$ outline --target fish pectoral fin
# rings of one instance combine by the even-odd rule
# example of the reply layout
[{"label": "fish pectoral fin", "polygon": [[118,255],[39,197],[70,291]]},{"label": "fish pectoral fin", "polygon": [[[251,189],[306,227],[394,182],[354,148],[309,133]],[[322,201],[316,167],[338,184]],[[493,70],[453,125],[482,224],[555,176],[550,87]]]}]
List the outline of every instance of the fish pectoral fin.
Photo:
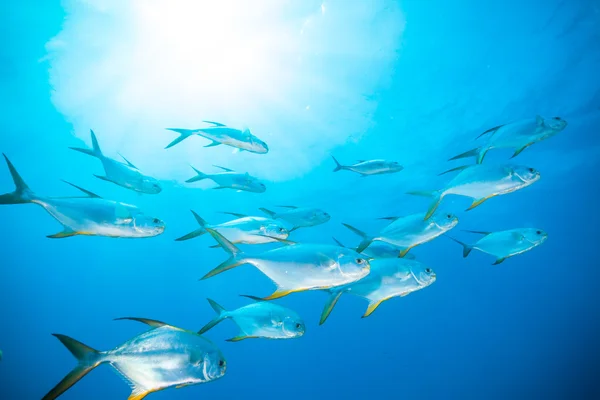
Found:
[{"label": "fish pectoral fin", "polygon": [[513,154],[511,158],[513,158],[517,156],[524,150],[532,144],[533,143],[529,143],[516,150],[514,154]]},{"label": "fish pectoral fin", "polygon": [[68,228],[64,228],[66,229],[62,231],[55,234],[49,235],[47,236],[48,238],[57,239],[70,237],[75,236],[81,234],[86,234],[74,231]]},{"label": "fish pectoral fin", "polygon": [[487,200],[495,196],[493,195],[487,197],[479,199],[476,199],[466,211],[471,210],[476,207],[480,205]]},{"label": "fish pectoral fin", "polygon": [[491,265],[496,265],[500,264],[506,260],[506,257],[501,257],[503,258],[499,258]]},{"label": "fish pectoral fin", "polygon": [[379,305],[387,299],[381,299],[383,300],[373,301],[375,302],[370,302],[366,311],[362,317],[363,318],[365,318],[371,315],[379,306]]},{"label": "fish pectoral fin", "polygon": [[238,336],[228,339],[226,339],[226,341],[231,342],[238,342],[246,339],[255,338],[259,338],[258,336],[254,336],[240,335],[242,336]]},{"label": "fish pectoral fin", "polygon": [[221,145],[221,143],[216,141],[213,141],[209,144],[204,146],[205,148],[209,147],[213,147],[216,146]]}]

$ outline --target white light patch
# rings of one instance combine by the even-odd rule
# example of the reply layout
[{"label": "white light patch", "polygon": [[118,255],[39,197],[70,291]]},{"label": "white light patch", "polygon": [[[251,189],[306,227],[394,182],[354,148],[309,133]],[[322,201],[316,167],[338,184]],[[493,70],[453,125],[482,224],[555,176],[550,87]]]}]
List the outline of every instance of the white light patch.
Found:
[{"label": "white light patch", "polygon": [[[284,180],[303,175],[327,156],[330,150],[351,138],[356,141],[370,126],[377,103],[369,98],[391,74],[404,25],[402,14],[393,1],[383,0],[366,2],[337,0],[323,3],[279,0],[217,0],[211,1],[157,0],[107,1],[99,0],[66,1],[67,16],[62,31],[47,44],[53,103],[73,125],[75,134],[89,143],[89,129],[94,129],[104,152],[110,155],[120,152],[146,172],[162,178],[189,178],[191,164],[206,172],[213,171],[212,163],[271,180]],[[196,128],[204,126],[202,120],[218,121],[240,129],[247,127],[269,145],[269,154],[233,153],[234,148],[223,146],[203,148],[210,141],[192,136],[169,150],[163,148],[178,135],[164,128]]]}]

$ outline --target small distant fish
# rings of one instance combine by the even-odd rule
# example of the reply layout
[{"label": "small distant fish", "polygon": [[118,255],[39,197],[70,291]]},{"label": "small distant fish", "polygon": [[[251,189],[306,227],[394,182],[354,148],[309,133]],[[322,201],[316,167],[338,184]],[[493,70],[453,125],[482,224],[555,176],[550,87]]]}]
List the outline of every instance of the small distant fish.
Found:
[{"label": "small distant fish", "polygon": [[496,260],[493,265],[501,264],[507,258],[529,251],[545,242],[548,236],[547,233],[539,229],[531,228],[521,228],[496,232],[470,231],[465,232],[485,235],[472,245],[466,244],[452,237],[448,236],[449,238],[463,246],[463,257],[467,257],[473,249],[475,249],[495,256]]},{"label": "small distant fish", "polygon": [[224,167],[214,166],[225,171],[220,173],[210,174],[205,174],[193,167],[192,168],[198,175],[185,181],[189,183],[200,181],[204,179],[208,179],[212,180],[219,185],[214,189],[224,189],[228,188],[240,191],[246,191],[258,193],[265,192],[266,186],[256,178],[246,173],[243,174],[234,172],[233,170]]},{"label": "small distant fish", "polygon": [[54,218],[63,225],[63,231],[47,237],[52,238],[63,238],[80,235],[134,238],[139,238],[156,236],[164,232],[165,226],[164,222],[156,218],[145,215],[141,210],[134,206],[102,198],[96,194],[68,182],[64,182],[83,192],[86,197],[47,197],[38,195],[29,188],[5,154],[4,156],[16,188],[14,192],[0,195],[0,204],[21,204],[32,203],[40,205]]},{"label": "small distant fish", "polygon": [[424,219],[424,214],[420,213],[402,217],[386,217],[381,219],[391,220],[392,222],[375,235],[369,235],[348,224],[342,224],[355,233],[363,238],[357,249],[358,252],[362,252],[370,246],[372,242],[377,241],[385,242],[401,248],[399,257],[403,257],[413,248],[419,245],[430,241],[436,238],[455,227],[458,222],[458,218],[452,214],[448,213],[438,213],[427,219]]},{"label": "small distant fish", "polygon": [[211,299],[207,299],[217,316],[198,332],[203,334],[225,319],[230,319],[240,328],[240,332],[236,337],[226,340],[228,341],[235,342],[250,338],[283,339],[288,339],[301,337],[305,332],[305,324],[301,318],[292,310],[270,302],[260,301],[240,308],[232,311],[228,311]]},{"label": "small distant fish", "polygon": [[447,184],[445,188],[439,190],[427,192],[409,192],[409,194],[429,197],[433,197],[434,200],[424,218],[426,219],[430,218],[446,195],[453,194],[473,198],[475,200],[467,210],[471,210],[481,204],[486,200],[492,197],[513,192],[528,186],[540,179],[540,173],[533,168],[524,166],[512,165],[488,166],[490,165],[473,165],[454,168],[439,175],[454,171],[460,171],[460,173]]},{"label": "small distant fish", "polygon": [[363,256],[352,250],[332,245],[296,244],[286,241],[290,245],[257,254],[247,255],[241,252],[238,248],[217,232],[209,228],[205,228],[229,255],[230,253],[230,258],[208,273],[202,279],[204,280],[241,265],[249,264],[254,266],[273,281],[277,287],[276,291],[261,300],[272,300],[297,292],[330,288],[350,283],[362,278],[369,273],[369,261]]},{"label": "small distant fish", "polygon": [[491,135],[483,146],[468,151],[452,158],[450,160],[472,157],[476,157],[477,164],[481,164],[485,156],[489,150],[507,148],[516,150],[511,158],[518,156],[524,149],[536,143],[554,136],[566,128],[567,122],[559,117],[548,118],[544,118],[538,115],[534,118],[519,121],[497,126],[486,131],[481,134],[478,139],[486,135]]},{"label": "small distant fish", "polygon": [[337,167],[332,171],[335,172],[342,170],[347,170],[358,173],[364,177],[365,176],[394,173],[402,171],[403,167],[398,162],[382,160],[359,160],[356,164],[347,166],[341,165],[333,155],[332,157]]},{"label": "small distant fish", "polygon": [[[372,242],[369,246],[360,253],[364,255],[370,259],[387,258],[398,258],[400,254],[404,249],[400,247],[384,242]],[[403,258],[412,260],[416,259],[414,255],[409,253],[410,254],[405,254]],[[338,246],[343,247],[347,247],[334,237],[332,238]],[[356,251],[358,250],[354,249]]]},{"label": "small distant fish", "polygon": [[2,361],[3,356],[3,352],[0,350],[0,361]]},{"label": "small distant fish", "polygon": [[320,324],[324,323],[333,309],[342,294],[346,293],[360,297],[369,301],[369,305],[362,318],[369,317],[381,303],[394,297],[402,297],[431,285],[436,279],[436,275],[432,269],[417,261],[398,258],[388,258],[386,259],[376,259],[371,262],[371,271],[368,276],[354,283],[336,288],[329,289],[330,296],[321,315]]},{"label": "small distant fish", "polygon": [[57,398],[92,370],[101,364],[107,363],[127,381],[133,391],[127,400],[141,400],[151,393],[170,388],[177,388],[209,382],[222,377],[226,371],[226,361],[219,349],[208,340],[199,334],[154,320],[138,318],[118,318],[122,320],[134,320],[149,325],[152,329],[133,338],[112,350],[101,352],[93,349],[67,336],[54,334],[78,360],[78,365],[56,386],[41,400],[52,400]]},{"label": "small distant fish", "polygon": [[272,218],[281,220],[289,224],[289,230],[290,232],[300,228],[316,226],[327,222],[331,219],[330,215],[326,212],[316,208],[302,208],[294,206],[278,206],[283,208],[287,208],[288,210],[280,212],[275,212],[265,208],[258,208],[263,212]]},{"label": "small distant fish", "polygon": [[279,239],[286,239],[289,234],[288,230],[282,223],[272,219],[261,217],[252,217],[234,213],[228,213],[240,218],[220,224],[210,225],[192,210],[192,213],[201,227],[198,229],[182,237],[175,240],[182,241],[191,239],[207,233],[206,227],[215,230],[225,237],[231,242],[235,244],[261,244],[275,242]]},{"label": "small distant fish", "polygon": [[101,151],[94,132],[90,129],[93,149],[92,150],[81,148],[70,147],[70,149],[98,158],[101,161],[105,171],[105,176],[93,175],[98,178],[118,185],[123,187],[140,193],[151,194],[155,194],[160,193],[162,189],[158,181],[154,178],[142,174],[137,167],[130,162],[125,157],[121,156],[125,162],[125,164],[105,156]]},{"label": "small distant fish", "polygon": [[166,147],[167,149],[177,144],[188,137],[198,135],[211,140],[211,143],[203,147],[214,147],[222,144],[230,146],[240,150],[254,153],[265,154],[269,151],[267,144],[251,133],[249,129],[241,130],[229,127],[221,123],[209,121],[202,121],[213,126],[212,127],[193,129],[166,128],[170,130],[181,134]]}]

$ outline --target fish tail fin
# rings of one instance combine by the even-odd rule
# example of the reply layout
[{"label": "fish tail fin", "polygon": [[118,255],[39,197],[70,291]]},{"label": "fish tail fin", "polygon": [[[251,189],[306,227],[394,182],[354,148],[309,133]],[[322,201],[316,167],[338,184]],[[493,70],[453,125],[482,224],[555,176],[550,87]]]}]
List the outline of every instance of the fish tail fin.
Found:
[{"label": "fish tail fin", "polygon": [[374,238],[370,236],[366,233],[348,224],[343,223],[343,225],[354,233],[362,238],[362,240],[356,250],[359,254],[363,251],[373,242]]},{"label": "fish tail fin", "polygon": [[478,160],[483,149],[481,147],[477,147],[468,151],[455,156],[449,159],[448,161],[451,161],[461,159],[463,158],[476,157]]},{"label": "fish tail fin", "polygon": [[459,244],[463,247],[463,257],[466,258],[470,253],[473,249],[473,246],[469,245],[454,238],[448,235],[445,235],[449,238],[455,242]]},{"label": "fish tail fin", "polygon": [[74,147],[70,147],[70,149],[89,155],[98,158],[103,158],[103,154],[100,148],[95,134],[93,130],[90,130],[92,143],[92,149],[80,148]]},{"label": "fish tail fin", "polygon": [[332,292],[330,296],[325,305],[321,315],[319,324],[321,325],[324,324],[327,319],[341,296],[344,292],[343,290],[339,290],[341,291],[336,291]]},{"label": "fish tail fin", "polygon": [[14,166],[5,154],[3,154],[15,186],[15,190],[12,192],[0,195],[0,204],[21,204],[30,203],[35,198],[34,194],[19,174]]},{"label": "fish tail fin", "polygon": [[206,274],[201,280],[204,280],[221,273],[246,263],[246,259],[244,258],[244,254],[232,243],[223,236],[216,231],[210,228],[205,227],[206,231],[211,235],[226,252],[230,254],[230,258],[225,261],[215,268]]},{"label": "fish tail fin", "polygon": [[166,129],[180,134],[180,136],[175,139],[164,148],[167,149],[179,143],[185,139],[191,136],[200,131],[199,129],[186,129],[172,128],[168,128]]},{"label": "fish tail fin", "polygon": [[197,175],[196,176],[185,181],[186,183],[190,183],[200,181],[208,178],[208,176],[192,166],[191,168],[195,171]]},{"label": "fish tail fin", "polygon": [[99,365],[104,362],[104,354],[94,349],[67,336],[58,334],[54,334],[73,355],[78,361],[78,365],[67,375],[49,392],[44,396],[42,400],[52,400],[57,398],[75,384],[87,374]]},{"label": "fish tail fin", "polygon": [[425,197],[429,197],[434,199],[427,212],[424,218],[426,220],[430,218],[434,213],[438,207],[441,201],[444,196],[444,192],[439,190],[433,191],[417,191],[407,192],[407,194],[412,195]]},{"label": "fish tail fin", "polygon": [[262,212],[266,214],[272,218],[273,218],[277,215],[276,214],[275,212],[265,208],[259,208]]},{"label": "fish tail fin", "polygon": [[177,241],[183,241],[198,237],[199,236],[206,234],[207,232],[205,228],[207,224],[207,222],[203,219],[195,212],[192,209],[191,211],[201,228],[193,231],[193,232],[187,234],[179,238],[175,239]]},{"label": "fish tail fin", "polygon": [[212,308],[217,314],[217,316],[203,327],[203,328],[197,333],[201,335],[209,330],[228,317],[226,314],[227,310],[213,300],[209,298],[207,300]]},{"label": "fish tail fin", "polygon": [[335,170],[334,168],[333,172],[341,171],[339,170],[346,169],[346,167],[340,164],[334,156],[331,156],[336,165]]}]

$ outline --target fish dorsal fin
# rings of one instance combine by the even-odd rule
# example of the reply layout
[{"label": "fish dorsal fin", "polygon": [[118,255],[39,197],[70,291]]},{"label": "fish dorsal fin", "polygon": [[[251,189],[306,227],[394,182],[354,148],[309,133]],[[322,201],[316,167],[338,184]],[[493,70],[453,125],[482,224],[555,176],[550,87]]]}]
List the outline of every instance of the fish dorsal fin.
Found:
[{"label": "fish dorsal fin", "polygon": [[126,158],[122,155],[123,154],[118,153],[120,157],[124,160],[126,164],[132,168],[137,169],[135,170],[140,170]]},{"label": "fish dorsal fin", "polygon": [[339,240],[334,237],[332,237],[332,238],[336,244],[340,247],[346,248],[347,247],[343,245]]},{"label": "fish dorsal fin", "polygon": [[493,232],[481,231],[464,230],[462,231],[475,234],[479,234],[484,235],[486,236],[491,234]]},{"label": "fish dorsal fin", "polygon": [[362,163],[367,161],[368,160],[360,159],[356,161],[358,162],[356,163]]},{"label": "fish dorsal fin", "polygon": [[496,131],[506,125],[504,124],[497,126],[487,130],[479,135],[476,139],[476,140],[486,135],[491,133],[495,133]]},{"label": "fish dorsal fin", "polygon": [[539,128],[540,127],[544,125],[544,120],[542,116],[538,115],[536,117],[536,124]]},{"label": "fish dorsal fin", "polygon": [[296,209],[299,207],[295,206],[283,205],[279,205],[276,207],[285,208],[292,209]]},{"label": "fish dorsal fin", "polygon": [[220,166],[216,165],[213,165],[214,167],[219,168],[227,172],[234,172],[234,170]]},{"label": "fish dorsal fin", "polygon": [[203,121],[201,121],[205,123],[214,125],[216,127],[224,127],[227,125],[218,122],[205,120]]},{"label": "fish dorsal fin", "polygon": [[462,171],[472,166],[468,165],[465,165],[465,166],[456,167],[446,171],[439,174],[437,175],[440,176],[441,176],[451,172],[460,171]]},{"label": "fish dorsal fin", "polygon": [[249,216],[244,214],[239,213],[229,212],[221,212],[221,214],[231,215],[240,218],[244,218]]},{"label": "fish dorsal fin", "polygon": [[142,318],[128,317],[120,317],[122,318],[117,318],[114,320],[128,320],[137,321],[143,323],[152,327],[155,328],[165,327],[165,326],[174,328],[179,329],[179,328],[173,326],[160,321],[149,319]]},{"label": "fish dorsal fin", "polygon": [[384,220],[395,221],[403,217],[397,216],[390,216],[388,217],[381,217],[376,219],[380,220]]},{"label": "fish dorsal fin", "polygon": [[100,198],[102,197],[94,193],[76,185],[65,180],[62,181],[67,184],[68,184],[77,189],[81,191],[91,198]]}]

